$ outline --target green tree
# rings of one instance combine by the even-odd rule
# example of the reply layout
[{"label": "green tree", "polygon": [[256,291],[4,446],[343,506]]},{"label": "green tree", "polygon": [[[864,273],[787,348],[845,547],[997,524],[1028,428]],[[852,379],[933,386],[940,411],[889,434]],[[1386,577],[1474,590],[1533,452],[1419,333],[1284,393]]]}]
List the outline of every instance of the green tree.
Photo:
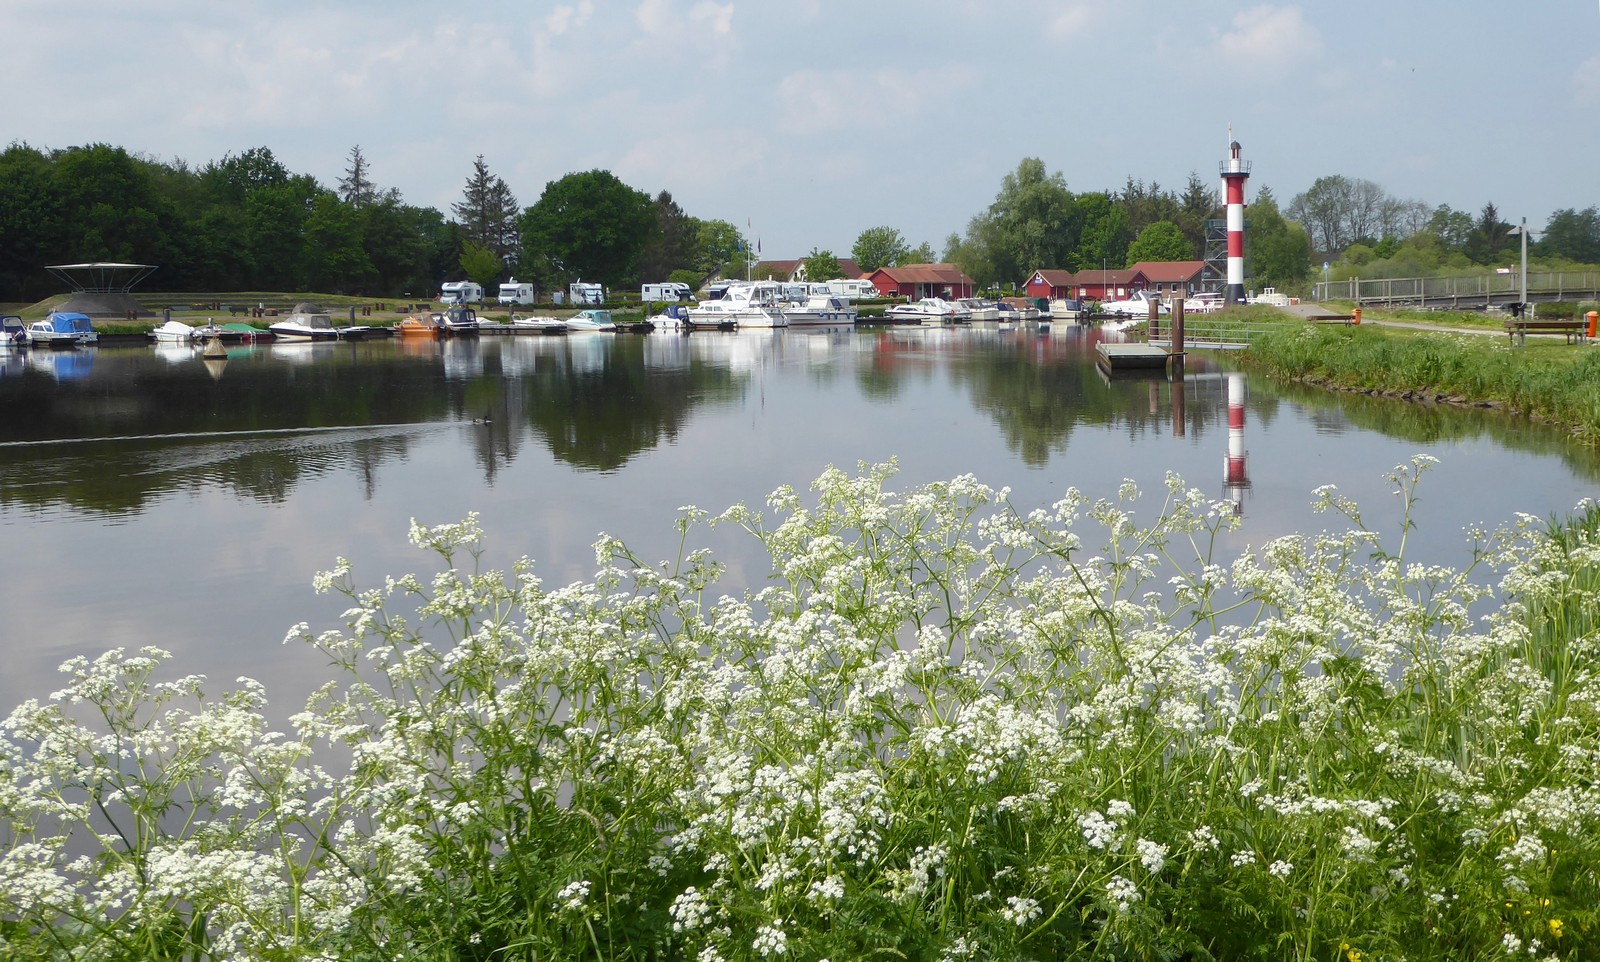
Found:
[{"label": "green tree", "polygon": [[1302,226],[1284,218],[1270,189],[1262,188],[1249,209],[1249,229],[1246,236],[1248,262],[1255,285],[1288,288],[1305,281],[1311,274],[1311,245],[1309,237]]},{"label": "green tree", "polygon": [[1600,264],[1600,211],[1593,205],[1580,212],[1569,208],[1558,210],[1551,215],[1540,239],[1540,249],[1544,253],[1582,264]]},{"label": "green tree", "polygon": [[510,263],[518,249],[517,225],[518,207],[515,197],[502,179],[490,173],[481,153],[475,159],[473,172],[465,185],[463,200],[452,206],[452,211],[460,224],[465,238],[492,251],[506,263]]},{"label": "green tree", "polygon": [[366,291],[375,279],[376,273],[363,245],[362,219],[358,210],[343,202],[333,192],[323,191],[316,196],[306,218],[304,237],[304,262],[307,270],[305,284],[311,290],[350,294]]},{"label": "green tree", "polygon": [[1221,201],[1216,189],[1200,179],[1198,173],[1191,171],[1185,189],[1179,200],[1179,211],[1176,223],[1189,243],[1190,253],[1188,259],[1195,259],[1202,256],[1206,246],[1206,232],[1205,223],[1217,214]]},{"label": "green tree", "polygon": [[1130,237],[1136,235],[1152,224],[1163,220],[1177,222],[1181,217],[1182,208],[1178,198],[1169,191],[1163,190],[1158,183],[1152,181],[1149,185],[1129,177],[1122,191],[1113,200],[1122,208],[1130,230]]},{"label": "green tree", "polygon": [[338,195],[342,201],[357,209],[371,205],[377,198],[377,190],[371,180],[368,165],[359,145],[354,145],[351,150],[347,167],[338,185]]},{"label": "green tree", "polygon": [[505,266],[503,260],[491,248],[466,239],[460,258],[459,266],[468,278],[486,290],[490,289],[501,275]]},{"label": "green tree", "polygon": [[43,152],[26,145],[14,143],[0,154],[0,300],[24,302],[42,297],[47,291],[46,275],[42,269],[45,264],[61,262],[57,259],[65,250],[65,228],[59,200],[52,189],[52,171],[50,162]]},{"label": "green tree", "polygon": [[1159,221],[1145,228],[1130,246],[1127,253],[1125,266],[1130,267],[1139,262],[1152,261],[1178,261],[1195,259],[1189,242],[1177,225],[1169,221]]},{"label": "green tree", "polygon": [[697,221],[695,263],[704,278],[723,276],[741,278],[745,276],[749,253],[748,245],[739,230],[732,223],[722,220]]},{"label": "green tree", "polygon": [[1023,158],[1015,171],[1007,174],[982,226],[996,278],[1012,281],[1037,268],[1057,268],[1065,265],[1071,252],[1077,245],[1082,224],[1077,220],[1074,199],[1061,173],[1048,173],[1043,161],[1036,158]]},{"label": "green tree", "polygon": [[661,191],[653,201],[653,215],[655,219],[655,228],[643,251],[641,265],[641,280],[655,283],[677,269],[690,267],[694,262],[697,229],[695,221],[686,214],[667,191]]},{"label": "green tree", "polygon": [[1078,244],[1065,266],[1074,271],[1086,269],[1107,269],[1126,261],[1127,252],[1134,236],[1128,223],[1127,215],[1122,206],[1114,203],[1110,195],[1100,192],[1080,195],[1077,199],[1078,215],[1083,224]]},{"label": "green tree", "polygon": [[823,282],[841,277],[841,270],[838,258],[829,251],[820,251],[814,247],[803,260],[806,272],[806,279],[810,282]]},{"label": "green tree", "polygon": [[1502,220],[1495,205],[1490,201],[1481,211],[1465,247],[1465,252],[1474,263],[1486,265],[1496,263],[1509,243],[1512,225]]},{"label": "green tree", "polygon": [[898,230],[887,226],[865,228],[858,236],[851,250],[852,257],[865,274],[884,266],[897,266],[908,251],[908,243]]},{"label": "green tree", "polygon": [[550,272],[564,279],[582,278],[618,288],[637,282],[641,257],[657,224],[653,202],[648,195],[625,184],[607,170],[571,174],[547,184],[538,202],[524,212],[518,223],[523,241],[522,263]]}]

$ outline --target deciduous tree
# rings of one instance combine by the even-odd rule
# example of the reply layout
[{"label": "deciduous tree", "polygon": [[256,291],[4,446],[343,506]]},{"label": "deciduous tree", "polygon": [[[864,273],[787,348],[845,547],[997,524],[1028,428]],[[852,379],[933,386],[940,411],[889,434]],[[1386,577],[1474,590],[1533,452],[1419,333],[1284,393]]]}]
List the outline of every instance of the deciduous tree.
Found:
[{"label": "deciduous tree", "polygon": [[637,281],[641,257],[657,222],[651,197],[627,185],[608,171],[594,170],[571,174],[547,184],[538,202],[524,212],[518,223],[523,237],[523,263],[570,280],[580,278],[619,288]]},{"label": "deciduous tree", "polygon": [[898,265],[908,250],[908,243],[898,230],[888,226],[878,226],[865,229],[858,236],[851,250],[852,257],[864,273],[870,273],[881,267]]},{"label": "deciduous tree", "polygon": [[1169,221],[1159,221],[1145,228],[1129,247],[1125,266],[1130,267],[1137,263],[1147,261],[1181,261],[1194,259],[1194,254],[1187,239],[1177,225]]}]

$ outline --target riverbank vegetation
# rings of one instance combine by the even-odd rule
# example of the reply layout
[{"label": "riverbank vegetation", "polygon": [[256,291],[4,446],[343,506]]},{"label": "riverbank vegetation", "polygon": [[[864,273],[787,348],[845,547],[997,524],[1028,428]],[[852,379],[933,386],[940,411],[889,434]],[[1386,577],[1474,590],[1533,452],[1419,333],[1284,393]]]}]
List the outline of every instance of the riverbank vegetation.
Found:
[{"label": "riverbank vegetation", "polygon": [[[528,560],[493,570],[476,521],[412,529],[413,542],[437,557],[433,574],[368,580],[340,561],[315,584],[350,599],[344,628],[295,627],[287,643],[317,645],[335,666],[332,679],[282,734],[265,722],[266,692],[244,679],[224,693],[202,677],[172,677],[159,651],[71,661],[62,690],[18,707],[0,728],[0,937],[10,957],[98,959],[841,959],[1416,960],[1593,958],[1600,933],[1599,642],[1600,521],[1592,510],[1558,529],[1529,517],[1513,531],[1473,533],[1459,570],[1408,561],[1405,532],[1373,533],[1334,488],[1314,495],[1339,523],[1331,534],[1286,536],[1224,560],[1216,544],[1233,515],[1174,479],[1153,505],[1131,488],[1093,504],[1073,490],[1044,510],[1022,511],[970,477],[895,492],[892,465],[823,474],[808,494],[781,488],[760,508],[681,512],[682,555],[658,566],[603,538],[592,581],[548,587]],[[707,524],[745,530],[767,550],[772,572],[744,590],[696,542]],[[1410,505],[1429,461],[1421,457],[1390,477]]]},{"label": "riverbank vegetation", "polygon": [[1515,346],[1504,336],[1372,326],[1289,324],[1275,325],[1251,341],[1240,362],[1250,370],[1338,390],[1357,391],[1431,401],[1493,407],[1543,421],[1565,425],[1590,443],[1600,443],[1600,358],[1591,348],[1566,344],[1563,339],[1530,337],[1525,345]]}]

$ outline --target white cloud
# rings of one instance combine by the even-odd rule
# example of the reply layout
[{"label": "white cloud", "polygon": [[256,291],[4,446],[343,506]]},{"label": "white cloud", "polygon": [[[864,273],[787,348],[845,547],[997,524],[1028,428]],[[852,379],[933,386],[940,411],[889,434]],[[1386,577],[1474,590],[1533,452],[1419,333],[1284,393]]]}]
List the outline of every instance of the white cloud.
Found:
[{"label": "white cloud", "polygon": [[1236,14],[1232,22],[1234,30],[1221,34],[1219,41],[1222,61],[1232,68],[1255,69],[1277,71],[1303,61],[1322,50],[1319,34],[1305,19],[1298,7],[1280,7],[1260,5]]},{"label": "white cloud", "polygon": [[1572,75],[1573,98],[1576,106],[1587,107],[1600,106],[1600,56],[1591,56],[1578,65]]},{"label": "white cloud", "polygon": [[897,124],[933,113],[937,107],[977,81],[977,71],[967,66],[956,65],[914,69],[887,67],[868,70],[804,70],[788,74],[778,82],[776,96],[788,121],[809,129],[828,129],[880,123],[882,117],[892,116]]},{"label": "white cloud", "polygon": [[1057,41],[1080,41],[1093,34],[1096,26],[1106,19],[1111,10],[1107,5],[1082,0],[1063,4],[1049,20],[1046,32],[1051,39]]},{"label": "white cloud", "polygon": [[566,33],[570,30],[585,25],[593,14],[593,0],[581,0],[575,5],[566,4],[558,5],[548,14],[545,20],[546,31],[552,35],[559,36]]},{"label": "white cloud", "polygon": [[734,11],[734,3],[719,4],[708,0],[703,0],[692,7],[689,14],[690,20],[719,37],[727,37],[733,35],[732,22]]}]

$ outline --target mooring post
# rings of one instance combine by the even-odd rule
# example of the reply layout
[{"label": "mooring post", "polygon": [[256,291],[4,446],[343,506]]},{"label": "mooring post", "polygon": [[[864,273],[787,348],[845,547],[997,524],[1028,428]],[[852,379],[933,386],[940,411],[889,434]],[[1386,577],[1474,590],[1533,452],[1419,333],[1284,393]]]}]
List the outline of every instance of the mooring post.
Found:
[{"label": "mooring post", "polygon": [[1159,296],[1148,300],[1147,326],[1149,331],[1148,340],[1157,340],[1160,336],[1159,309]]}]

